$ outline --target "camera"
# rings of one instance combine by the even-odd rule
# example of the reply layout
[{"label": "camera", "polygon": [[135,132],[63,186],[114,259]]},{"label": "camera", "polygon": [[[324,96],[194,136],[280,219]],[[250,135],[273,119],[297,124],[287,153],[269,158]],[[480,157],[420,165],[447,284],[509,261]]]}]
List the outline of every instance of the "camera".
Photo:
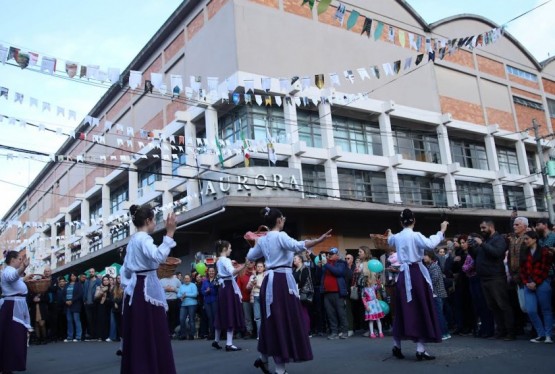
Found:
[{"label": "camera", "polygon": [[475,238],[471,237],[469,237],[467,241],[468,245],[473,247],[477,245]]}]

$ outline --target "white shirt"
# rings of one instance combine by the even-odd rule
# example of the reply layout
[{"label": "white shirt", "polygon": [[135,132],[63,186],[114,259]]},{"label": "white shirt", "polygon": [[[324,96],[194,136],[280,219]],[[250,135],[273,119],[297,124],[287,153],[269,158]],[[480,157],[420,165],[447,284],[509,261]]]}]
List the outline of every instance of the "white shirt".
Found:
[{"label": "white shirt", "polygon": [[160,279],[160,282],[163,288],[170,286],[176,289],[174,290],[176,291],[165,291],[165,294],[166,300],[173,300],[177,299],[177,292],[181,286],[181,282],[175,275],[170,278],[164,278]]},{"label": "white shirt", "polygon": [[28,294],[28,290],[23,280],[20,276],[17,269],[11,266],[7,266],[2,273],[1,279],[2,283],[2,292],[4,296],[10,296],[19,294],[24,295]]},{"label": "white shirt", "polygon": [[234,274],[235,270],[230,259],[226,257],[222,256],[223,257],[219,257],[216,263],[216,267],[219,278],[218,279],[218,283],[221,287],[225,287],[225,280],[231,280],[234,289],[234,293],[238,296],[241,301],[242,299],[242,295],[239,287],[236,281]]}]

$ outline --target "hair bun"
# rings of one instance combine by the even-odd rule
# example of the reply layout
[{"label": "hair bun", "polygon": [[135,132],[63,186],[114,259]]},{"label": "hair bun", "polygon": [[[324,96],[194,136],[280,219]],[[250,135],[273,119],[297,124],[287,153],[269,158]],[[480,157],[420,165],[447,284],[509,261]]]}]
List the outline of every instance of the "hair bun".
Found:
[{"label": "hair bun", "polygon": [[134,204],[135,205],[132,205],[129,209],[129,213],[130,211],[131,215],[135,215],[135,214],[138,210],[139,206]]},{"label": "hair bun", "polygon": [[404,209],[401,214],[400,217],[400,219],[403,225],[409,225],[413,223],[414,223],[415,220],[413,212],[409,209]]}]

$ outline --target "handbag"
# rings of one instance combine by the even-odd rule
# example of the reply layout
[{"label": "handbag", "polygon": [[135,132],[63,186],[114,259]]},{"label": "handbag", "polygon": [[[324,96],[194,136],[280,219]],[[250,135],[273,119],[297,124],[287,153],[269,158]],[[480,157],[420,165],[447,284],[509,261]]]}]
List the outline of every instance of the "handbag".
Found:
[{"label": "handbag", "polygon": [[260,226],[259,226],[256,232],[248,231],[248,232],[244,234],[244,238],[252,248],[253,247],[255,246],[256,239],[266,235],[270,230],[267,226],[262,225]]},{"label": "handbag", "polygon": [[309,269],[307,269],[308,273],[308,277],[305,283],[299,292],[299,298],[301,302],[306,303],[312,303],[313,301],[314,294],[314,290]]}]

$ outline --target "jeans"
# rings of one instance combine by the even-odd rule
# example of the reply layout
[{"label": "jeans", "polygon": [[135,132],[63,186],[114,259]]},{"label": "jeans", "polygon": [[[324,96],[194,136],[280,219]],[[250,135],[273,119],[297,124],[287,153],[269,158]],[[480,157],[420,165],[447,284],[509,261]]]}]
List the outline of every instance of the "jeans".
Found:
[{"label": "jeans", "polygon": [[205,303],[205,306],[204,306],[208,320],[209,333],[209,337],[213,338],[215,334],[214,326],[214,322],[216,314],[218,310],[218,305],[217,301],[215,301],[211,303]]},{"label": "jeans", "polygon": [[[69,340],[74,339],[81,340],[82,335],[82,331],[80,317],[80,313],[78,312],[72,312],[69,310],[66,311],[67,323],[67,332],[68,330],[67,339]],[[75,324],[76,332],[74,337],[74,322]]]},{"label": "jeans", "polygon": [[478,335],[486,336],[490,336],[494,334],[494,319],[493,315],[491,311],[486,304],[481,285],[480,277],[474,276],[469,278],[470,284],[470,290],[472,297],[472,302],[476,316],[478,317],[481,323]]},{"label": "jeans", "polygon": [[446,335],[449,333],[443,310],[444,299],[439,297],[435,297],[433,298],[435,306],[442,334],[442,335]]},{"label": "jeans", "polygon": [[339,293],[330,292],[332,293],[324,293],[324,303],[326,312],[329,322],[330,326],[331,334],[335,334],[342,333],[347,334],[347,323],[346,310],[345,299],[339,296]]},{"label": "jeans", "polygon": [[260,332],[261,318],[261,317],[260,296],[254,296],[253,310],[254,314],[254,319],[257,327],[257,331],[258,337]]},{"label": "jeans", "polygon": [[119,338],[118,335],[117,330],[116,321],[114,313],[110,312],[110,332],[109,336],[110,340],[114,341],[118,339]]},{"label": "jeans", "polygon": [[[180,315],[180,337],[187,337],[187,335],[194,338],[195,332],[195,317],[197,305],[192,305],[188,306],[181,306]],[[187,325],[187,317],[188,319],[188,328]]]},{"label": "jeans", "polygon": [[[551,303],[552,290],[548,279],[537,286],[535,291],[530,290],[526,287],[524,288],[525,304],[526,310],[533,325],[537,332],[538,336],[543,337],[551,337],[553,318]],[[543,318],[543,323],[538,314],[538,304],[539,304]]]},{"label": "jeans", "polygon": [[85,305],[85,309],[87,325],[88,334],[91,339],[97,339],[98,337],[98,332],[96,331],[97,317],[97,305],[93,303],[94,304],[91,304]]},{"label": "jeans", "polygon": [[247,333],[251,334],[253,330],[253,325],[252,321],[253,313],[253,305],[249,302],[244,302],[243,300],[242,305],[244,314],[246,331]]}]

